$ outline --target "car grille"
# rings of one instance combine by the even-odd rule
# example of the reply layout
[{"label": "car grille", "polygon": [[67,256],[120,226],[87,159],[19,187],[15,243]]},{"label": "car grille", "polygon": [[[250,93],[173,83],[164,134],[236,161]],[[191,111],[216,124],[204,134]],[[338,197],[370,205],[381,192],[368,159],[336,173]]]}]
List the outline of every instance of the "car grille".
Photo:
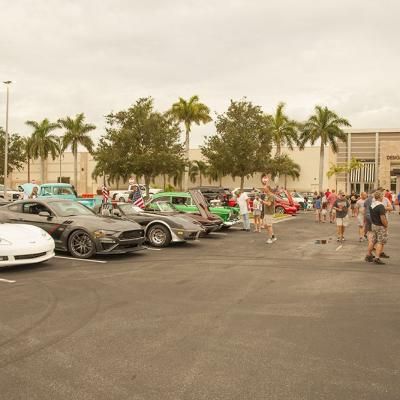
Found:
[{"label": "car grille", "polygon": [[134,239],[144,237],[144,231],[142,230],[131,230],[133,231],[128,231],[122,232],[119,238],[123,240]]},{"label": "car grille", "polygon": [[42,252],[42,253],[31,254],[25,255],[20,255],[14,256],[15,260],[22,260],[27,259],[38,258],[43,256],[46,255],[46,252]]},{"label": "car grille", "polygon": [[14,200],[18,200],[19,198],[19,194],[13,194],[13,196],[12,196]]}]

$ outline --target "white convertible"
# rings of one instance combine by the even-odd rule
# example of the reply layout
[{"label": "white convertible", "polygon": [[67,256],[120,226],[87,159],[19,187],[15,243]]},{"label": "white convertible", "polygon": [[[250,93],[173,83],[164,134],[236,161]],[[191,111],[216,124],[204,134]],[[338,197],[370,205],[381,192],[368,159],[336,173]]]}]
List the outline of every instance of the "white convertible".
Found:
[{"label": "white convertible", "polygon": [[45,231],[35,226],[23,224],[18,224],[0,223],[0,268],[2,267],[43,262],[53,257],[55,244],[53,238]]}]

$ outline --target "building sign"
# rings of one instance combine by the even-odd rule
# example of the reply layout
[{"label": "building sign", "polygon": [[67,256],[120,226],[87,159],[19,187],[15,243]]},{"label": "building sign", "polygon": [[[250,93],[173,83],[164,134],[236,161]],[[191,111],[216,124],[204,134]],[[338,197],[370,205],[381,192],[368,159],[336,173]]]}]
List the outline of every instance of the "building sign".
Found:
[{"label": "building sign", "polygon": [[400,160],[400,155],[389,155],[385,157],[388,159],[386,160]]}]

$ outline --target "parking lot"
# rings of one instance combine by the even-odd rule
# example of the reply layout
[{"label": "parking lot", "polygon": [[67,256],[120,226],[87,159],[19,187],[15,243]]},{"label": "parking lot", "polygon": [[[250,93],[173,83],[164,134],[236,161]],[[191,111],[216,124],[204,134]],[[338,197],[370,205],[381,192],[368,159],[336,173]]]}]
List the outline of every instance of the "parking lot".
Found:
[{"label": "parking lot", "polygon": [[[0,399],[147,399],[379,399],[398,399],[400,391],[400,299],[399,240],[400,215],[392,215],[390,242],[386,250],[391,257],[387,266],[377,266],[363,262],[366,245],[357,241],[355,221],[350,228],[346,242],[340,246],[335,242],[335,226],[328,224],[315,224],[312,215],[303,214],[275,224],[278,241],[272,245],[265,244],[265,235],[233,229],[200,240],[159,250],[149,249],[136,254],[83,261],[70,259],[64,254],[40,266],[19,267],[0,271]],[[327,244],[316,244],[322,238]]]}]

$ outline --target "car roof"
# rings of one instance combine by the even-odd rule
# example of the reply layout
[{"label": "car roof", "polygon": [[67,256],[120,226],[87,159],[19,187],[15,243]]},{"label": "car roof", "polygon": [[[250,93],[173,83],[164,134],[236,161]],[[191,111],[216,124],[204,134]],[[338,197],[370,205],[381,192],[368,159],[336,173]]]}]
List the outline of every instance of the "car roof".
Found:
[{"label": "car roof", "polygon": [[186,192],[161,192],[154,194],[153,197],[154,198],[165,196],[176,196],[187,197],[191,197],[190,193]]},{"label": "car roof", "polygon": [[48,186],[65,187],[72,187],[72,185],[67,183],[47,183],[39,185],[42,186]]}]

